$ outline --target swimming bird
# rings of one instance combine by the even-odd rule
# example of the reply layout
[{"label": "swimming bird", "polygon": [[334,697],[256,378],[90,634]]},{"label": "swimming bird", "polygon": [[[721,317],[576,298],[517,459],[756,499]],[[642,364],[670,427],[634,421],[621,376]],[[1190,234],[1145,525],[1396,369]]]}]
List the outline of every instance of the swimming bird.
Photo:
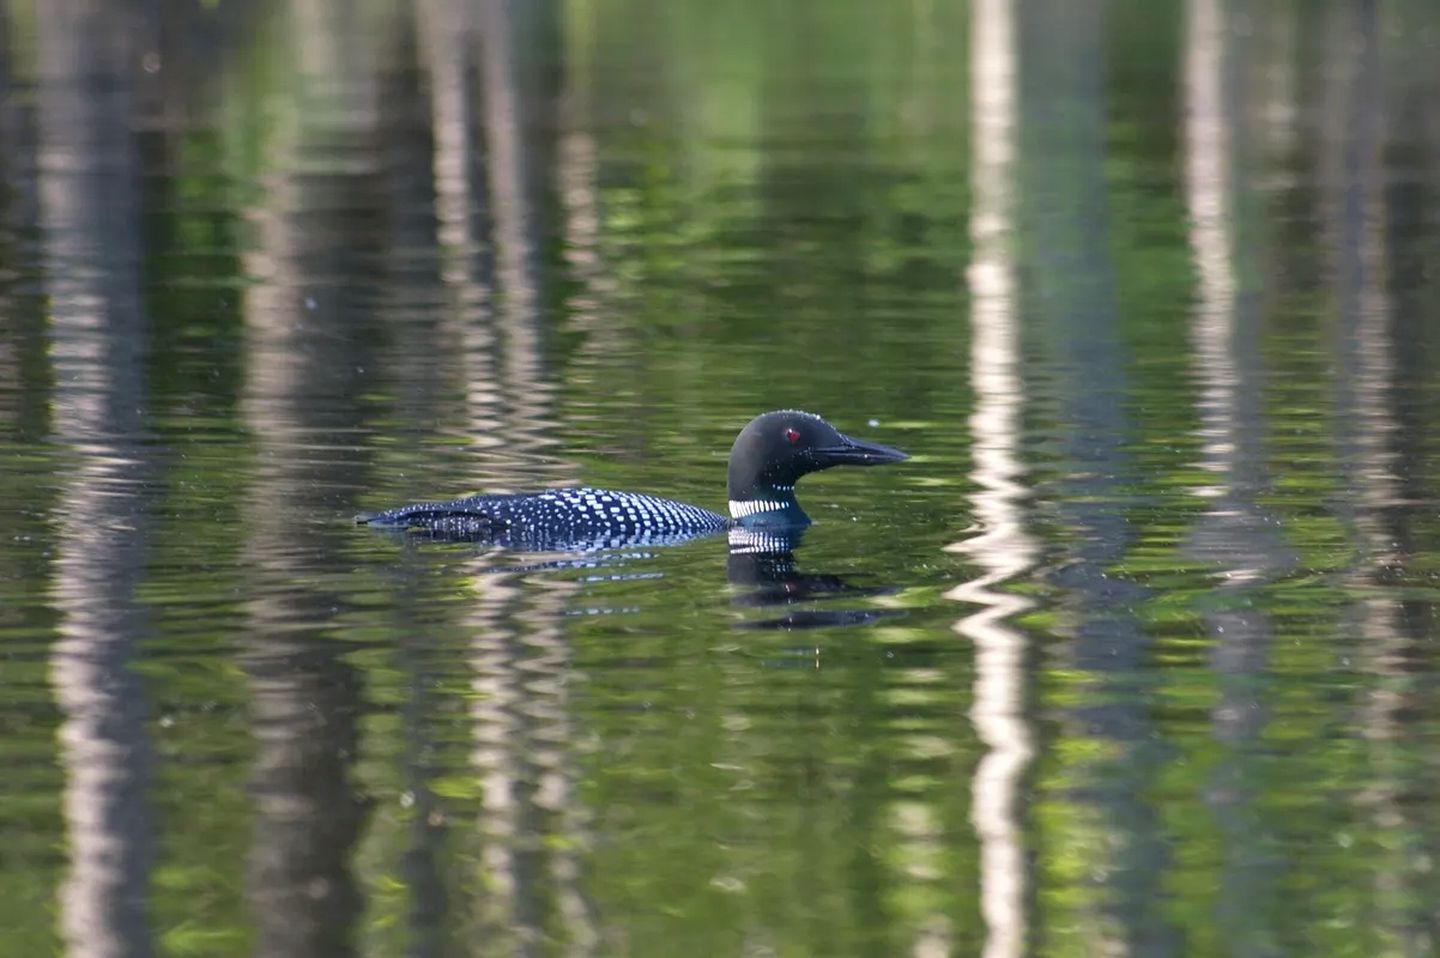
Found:
[{"label": "swimming bird", "polygon": [[475,496],[447,501],[417,503],[356,517],[357,524],[414,530],[438,537],[484,541],[516,548],[543,549],[589,549],[676,542],[726,531],[761,534],[801,529],[811,523],[796,499],[795,484],[803,475],[841,465],[874,465],[903,461],[909,457],[897,449],[848,437],[818,415],[797,410],[777,410],[757,416],[742,429],[731,448],[728,469],[729,517],[689,504],[645,494],[588,487],[564,487],[532,493]]}]

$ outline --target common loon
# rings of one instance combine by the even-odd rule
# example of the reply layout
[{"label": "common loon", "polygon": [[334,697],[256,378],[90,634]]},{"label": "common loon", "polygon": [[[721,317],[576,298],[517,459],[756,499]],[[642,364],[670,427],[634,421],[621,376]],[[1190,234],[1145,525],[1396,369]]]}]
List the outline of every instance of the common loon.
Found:
[{"label": "common loon", "polygon": [[520,548],[543,549],[574,548],[587,549],[675,542],[730,530],[742,535],[803,528],[810,522],[795,497],[795,484],[805,474],[840,465],[873,465],[902,461],[909,457],[899,450],[850,438],[816,415],[794,409],[762,413],[743,428],[732,446],[728,465],[729,518],[694,505],[643,494],[586,487],[567,487],[526,494],[482,495],[447,501],[411,504],[356,518],[357,524],[417,530],[439,537],[472,539]]}]

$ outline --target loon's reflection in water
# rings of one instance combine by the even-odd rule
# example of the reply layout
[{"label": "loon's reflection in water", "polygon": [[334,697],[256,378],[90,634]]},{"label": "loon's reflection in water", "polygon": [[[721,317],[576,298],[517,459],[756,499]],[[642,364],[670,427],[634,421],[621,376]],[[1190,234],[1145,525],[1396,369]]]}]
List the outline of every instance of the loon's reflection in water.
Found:
[{"label": "loon's reflection in water", "polygon": [[733,590],[735,604],[743,608],[783,607],[784,614],[771,618],[737,622],[737,628],[764,630],[797,630],[828,627],[865,625],[901,615],[901,610],[868,608],[815,608],[812,603],[833,600],[852,600],[893,594],[899,590],[896,586],[863,586],[853,584],[840,575],[802,571],[797,565],[795,550],[799,548],[805,529],[782,533],[733,529],[729,534],[727,574]]},{"label": "loon's reflection in water", "polygon": [[[735,528],[728,531],[727,577],[732,588],[732,602],[738,609],[782,608],[784,613],[774,617],[736,621],[737,630],[793,630],[866,625],[901,616],[903,610],[860,607],[816,607],[817,603],[874,598],[899,592],[898,585],[856,585],[843,575],[802,571],[794,554],[801,545],[806,528],[778,531]],[[686,535],[668,536],[642,535],[617,536],[591,541],[518,542],[499,539],[492,533],[461,532],[438,529],[376,529],[409,542],[434,543],[470,543],[480,546],[498,546],[518,555],[563,552],[567,555],[493,567],[487,573],[517,575],[551,571],[588,570],[577,582],[583,584],[612,583],[665,578],[662,569],[633,567],[634,563],[661,558],[664,548],[707,536]],[[638,610],[626,607],[588,607],[569,610],[568,615],[615,614]]]}]

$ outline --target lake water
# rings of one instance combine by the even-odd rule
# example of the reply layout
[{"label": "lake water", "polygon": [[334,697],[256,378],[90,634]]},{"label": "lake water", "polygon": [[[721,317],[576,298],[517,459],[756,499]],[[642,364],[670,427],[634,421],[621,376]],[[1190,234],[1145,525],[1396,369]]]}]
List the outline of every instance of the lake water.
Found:
[{"label": "lake water", "polygon": [[[0,553],[0,928],[13,955],[917,955],[1428,955],[1440,950],[1440,7],[1432,3],[1094,0],[766,4],[613,0],[166,5],[0,2]],[[650,492],[724,510],[725,455],[753,414],[787,406],[823,413],[845,432],[907,450],[906,464],[812,476],[799,489],[814,526],[789,554],[730,554],[724,538],[585,554],[526,554],[357,529],[350,516],[410,500],[581,483]]]}]

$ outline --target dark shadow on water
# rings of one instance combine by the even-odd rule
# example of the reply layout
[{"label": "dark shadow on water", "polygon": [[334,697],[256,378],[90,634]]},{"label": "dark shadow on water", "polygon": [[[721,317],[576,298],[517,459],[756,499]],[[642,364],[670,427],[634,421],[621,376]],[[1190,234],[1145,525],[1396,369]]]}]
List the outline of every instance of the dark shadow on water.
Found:
[{"label": "dark shadow on water", "polygon": [[[815,603],[868,599],[898,593],[899,585],[860,585],[839,574],[805,571],[798,564],[795,553],[801,546],[806,530],[763,532],[735,529],[728,533],[727,577],[732,589],[732,603],[739,609],[783,609],[785,614],[772,618],[740,621],[734,627],[745,630],[791,630],[868,625],[901,617],[903,610],[866,608],[816,608]],[[632,563],[660,558],[665,548],[716,535],[663,536],[635,535],[583,541],[504,537],[481,533],[457,533],[426,529],[414,530],[374,527],[372,531],[395,539],[411,548],[422,548],[428,544],[473,544],[478,548],[535,559],[490,567],[487,573],[517,575],[570,570],[596,570],[582,582],[617,582],[664,578],[663,570],[630,568]]]},{"label": "dark shadow on water", "polygon": [[777,617],[739,622],[737,628],[751,630],[799,630],[830,627],[870,625],[904,615],[901,610],[865,608],[816,608],[813,603],[841,600],[867,599],[899,592],[899,585],[856,585],[842,575],[804,571],[799,567],[795,554],[804,536],[804,529],[788,534],[767,534],[760,538],[737,531],[731,533],[727,572],[736,607],[761,609],[780,608],[785,612]]}]

